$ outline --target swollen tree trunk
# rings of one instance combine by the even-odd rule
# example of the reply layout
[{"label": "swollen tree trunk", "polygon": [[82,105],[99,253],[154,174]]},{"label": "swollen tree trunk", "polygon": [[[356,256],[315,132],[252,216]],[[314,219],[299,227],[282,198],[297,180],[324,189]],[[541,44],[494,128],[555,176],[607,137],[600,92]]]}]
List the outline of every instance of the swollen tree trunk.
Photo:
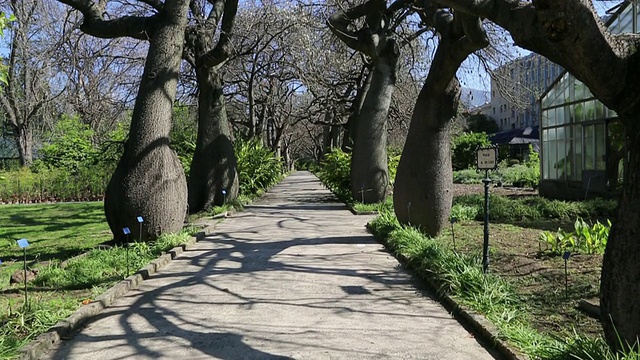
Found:
[{"label": "swollen tree trunk", "polygon": [[452,169],[450,149],[450,132],[452,125],[451,119],[456,116],[460,94],[460,87],[458,81],[454,78],[444,92],[432,93],[430,87],[423,87],[415,106],[409,131],[398,167],[394,188],[394,208],[396,216],[401,223],[416,225],[428,234],[434,236],[440,232],[447,222],[451,207],[453,193],[452,188]]},{"label": "swollen tree trunk", "polygon": [[190,170],[188,188],[189,212],[194,213],[207,210],[235,199],[238,194],[239,187],[236,158],[234,152],[226,111],[225,102],[220,76],[215,69],[207,69],[199,67],[197,73],[199,88],[199,95],[198,132],[197,143]]},{"label": "swollen tree trunk", "polygon": [[368,90],[360,113],[351,163],[351,190],[353,198],[364,203],[374,203],[384,201],[387,195],[389,182],[386,146],[387,142],[387,117],[393,92],[395,88],[395,75],[398,53],[395,42],[389,41],[387,52],[384,57],[380,57],[373,70],[370,86]]},{"label": "swollen tree trunk", "polygon": [[32,164],[33,158],[33,134],[28,122],[27,124],[22,123],[15,127],[15,135],[17,142],[18,146],[17,146],[20,164],[22,167],[26,167]]},{"label": "swollen tree trunk", "polygon": [[640,252],[640,229],[638,225],[640,221],[640,211],[637,206],[640,198],[640,149],[637,145],[640,141],[640,110],[635,110],[627,117],[619,113],[625,126],[628,160],[625,165],[622,196],[619,201],[617,219],[613,222],[604,257],[601,276],[601,309],[603,329],[607,342],[615,349],[620,349],[621,344],[628,344],[638,348],[638,338],[640,334],[640,278],[640,268],[637,256]]},{"label": "swollen tree trunk", "polygon": [[[132,232],[131,239],[154,240],[162,233],[179,231],[182,227],[187,211],[187,189],[185,176],[180,163],[174,151],[169,147],[169,134],[171,127],[172,108],[175,97],[184,40],[188,0],[166,1],[163,18],[159,20],[150,41],[149,49],[141,81],[132,116],[130,135],[125,147],[124,153],[108,185],[105,196],[105,211],[108,222],[116,241],[127,241],[122,229],[128,226]],[[135,219],[141,215],[144,219],[141,235]]]},{"label": "swollen tree trunk", "polygon": [[481,21],[477,18],[458,13],[454,16],[447,11],[427,8],[423,18],[442,35],[428,75],[415,106],[409,131],[397,171],[394,186],[394,210],[399,221],[404,224],[410,224],[419,227],[429,236],[437,236],[446,225],[450,213],[452,198],[452,169],[450,149],[450,132],[452,120],[457,115],[460,92],[460,86],[455,74],[462,62],[473,52],[480,49],[488,44]]}]

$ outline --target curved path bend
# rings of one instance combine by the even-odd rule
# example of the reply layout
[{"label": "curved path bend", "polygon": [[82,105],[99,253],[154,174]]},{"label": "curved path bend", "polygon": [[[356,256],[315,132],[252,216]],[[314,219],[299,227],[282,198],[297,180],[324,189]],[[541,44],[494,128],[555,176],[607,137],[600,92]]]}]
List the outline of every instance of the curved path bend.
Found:
[{"label": "curved path bend", "polygon": [[478,360],[495,358],[441,306],[415,284],[413,279],[399,264],[364,228],[371,216],[354,216],[309,172],[295,172],[276,186],[253,205],[220,223],[214,232],[198,243],[91,321],[72,340],[66,341],[47,355],[54,359],[398,359]]}]

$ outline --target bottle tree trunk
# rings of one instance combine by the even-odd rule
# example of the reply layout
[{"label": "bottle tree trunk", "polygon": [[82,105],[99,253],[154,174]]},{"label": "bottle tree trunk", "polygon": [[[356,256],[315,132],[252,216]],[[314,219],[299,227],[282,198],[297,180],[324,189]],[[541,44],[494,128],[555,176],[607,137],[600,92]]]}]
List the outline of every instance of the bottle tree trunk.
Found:
[{"label": "bottle tree trunk", "polygon": [[452,169],[450,149],[450,127],[457,113],[460,94],[460,86],[456,76],[457,70],[469,54],[486,46],[488,42],[480,19],[460,13],[452,14],[445,10],[426,8],[425,20],[431,21],[441,36],[429,73],[416,103],[409,131],[397,171],[394,186],[394,210],[399,221],[404,224],[409,224],[421,228],[428,236],[437,236],[446,225],[450,213],[452,198]]},{"label": "bottle tree trunk", "polygon": [[[176,154],[169,146],[169,134],[172,121],[172,108],[175,97],[184,40],[188,0],[166,1],[163,19],[159,21],[151,38],[146,62],[133,112],[130,134],[122,157],[108,185],[105,196],[105,214],[115,240],[121,242],[140,239],[153,240],[163,233],[179,231],[182,227],[187,211],[187,187],[183,170]],[[142,234],[136,220],[141,215],[144,219]],[[123,227],[128,227],[131,231],[130,239],[123,234]]]},{"label": "bottle tree trunk", "polygon": [[414,225],[419,227],[429,235],[434,236],[440,232],[447,223],[452,201],[452,168],[450,150],[450,132],[452,124],[451,119],[456,116],[460,94],[460,87],[458,81],[454,78],[444,92],[432,94],[429,87],[423,87],[414,109],[409,131],[398,167],[394,188],[394,208],[397,218],[401,223]]},{"label": "bottle tree trunk", "polygon": [[189,191],[188,199],[189,205],[189,212],[194,213],[209,210],[214,206],[218,206],[237,198],[239,187],[236,159],[231,138],[230,128],[227,116],[221,78],[217,70],[198,67],[197,72],[199,92],[198,134],[195,151],[190,170],[188,187]]},{"label": "bottle tree trunk", "polygon": [[384,201],[388,193],[389,181],[386,146],[387,142],[387,118],[393,92],[395,88],[395,74],[398,55],[397,48],[392,40],[389,40],[387,54],[380,57],[374,67],[370,85],[365,98],[357,123],[356,138],[353,149],[351,165],[351,192],[354,199],[368,204]]},{"label": "bottle tree trunk", "polygon": [[372,71],[367,71],[366,75],[361,74],[361,78],[363,78],[362,83],[359,87],[351,109],[351,111],[346,124],[344,127],[344,133],[341,147],[343,152],[351,153],[355,142],[358,123],[365,98],[371,83]]},{"label": "bottle tree trunk", "polygon": [[[628,152],[628,160],[625,164],[622,192],[622,196],[619,200],[617,219],[613,220],[612,227],[607,244],[603,262],[601,277],[601,320],[607,342],[614,348],[619,350],[622,344],[631,345],[637,349],[640,330],[640,268],[638,264],[638,254],[640,254],[640,211],[637,203],[640,198],[640,149],[637,145],[640,141],[640,116],[634,114],[626,116],[619,113],[625,126],[625,133]],[[635,114],[640,113],[636,109]]]}]

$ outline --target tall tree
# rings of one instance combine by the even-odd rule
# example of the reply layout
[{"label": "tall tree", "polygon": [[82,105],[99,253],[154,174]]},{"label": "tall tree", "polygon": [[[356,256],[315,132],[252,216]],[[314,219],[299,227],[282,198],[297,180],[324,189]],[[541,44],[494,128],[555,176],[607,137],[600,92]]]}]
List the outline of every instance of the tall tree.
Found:
[{"label": "tall tree", "polygon": [[458,112],[460,97],[460,86],[456,73],[461,64],[471,53],[486,46],[488,42],[480,19],[461,13],[454,13],[445,9],[440,9],[425,1],[421,15],[423,21],[435,30],[439,36],[438,46],[429,73],[417,100],[413,113],[409,131],[397,171],[394,192],[394,210],[400,222],[413,224],[422,228],[427,234],[435,236],[443,229],[447,222],[452,200],[452,170],[450,149],[451,125]]},{"label": "tall tree", "polygon": [[616,111],[624,127],[629,159],[625,165],[623,191],[619,203],[618,216],[614,222],[604,256],[601,280],[601,313],[605,336],[610,346],[617,349],[627,344],[637,347],[640,334],[640,308],[637,300],[640,296],[640,268],[637,264],[637,257],[640,252],[639,236],[640,210],[637,205],[640,200],[640,146],[640,107],[640,34],[611,34],[602,23],[590,0],[539,0],[531,2],[516,2],[508,0],[438,0],[439,4],[452,7],[458,11],[486,18],[505,28],[511,35],[517,45],[543,55],[552,61],[562,66],[589,87],[592,93],[609,108]]},{"label": "tall tree", "polygon": [[11,24],[9,40],[9,54],[8,58],[6,84],[0,94],[0,105],[6,115],[5,123],[11,131],[15,140],[21,166],[27,166],[31,164],[33,157],[34,133],[36,127],[51,120],[53,101],[62,93],[61,89],[54,89],[49,81],[54,76],[50,61],[59,45],[60,38],[51,42],[46,35],[45,31],[53,26],[56,11],[46,2],[31,0],[10,0],[6,7],[6,12],[14,15],[15,19]]},{"label": "tall tree", "polygon": [[[188,193],[189,212],[193,213],[209,209],[224,202],[233,200],[237,197],[239,186],[236,160],[231,139],[231,131],[227,116],[222,78],[220,69],[227,61],[231,53],[231,36],[238,5],[238,0],[207,0],[210,6],[208,13],[205,17],[205,4],[200,1],[192,0],[190,8],[195,23],[189,26],[186,37],[187,43],[185,58],[195,70],[198,87],[198,135],[188,181]],[[213,40],[220,23],[220,35],[214,47]]]},{"label": "tall tree", "polygon": [[[131,13],[125,15],[109,14],[114,9],[104,1],[80,0],[58,0],[80,11],[84,18],[80,30],[97,37],[112,38],[125,36],[149,41],[149,48],[133,112],[130,133],[123,155],[108,185],[105,196],[105,211],[108,223],[116,240],[125,241],[123,227],[130,227],[134,237],[151,240],[166,232],[174,232],[181,229],[187,210],[187,189],[185,176],[175,152],[169,147],[169,134],[171,127],[171,117],[183,50],[189,0],[170,0],[162,1],[141,0],[132,5]],[[143,234],[139,234],[138,226],[133,226],[137,216],[144,216]],[[146,10],[141,14],[136,12],[143,4]]]},{"label": "tall tree", "polygon": [[[395,88],[396,70],[399,53],[398,45],[393,34],[394,26],[388,21],[404,1],[397,1],[388,10],[386,0],[370,0],[364,3],[347,10],[339,10],[330,17],[329,26],[333,33],[349,47],[364,54],[370,59],[373,68],[369,85],[363,101],[356,132],[351,164],[351,192],[354,199],[361,199],[366,203],[383,202],[387,195],[389,182],[386,147],[387,143],[387,118],[393,92]],[[358,30],[353,29],[354,23],[361,18],[365,18],[364,25]]]}]

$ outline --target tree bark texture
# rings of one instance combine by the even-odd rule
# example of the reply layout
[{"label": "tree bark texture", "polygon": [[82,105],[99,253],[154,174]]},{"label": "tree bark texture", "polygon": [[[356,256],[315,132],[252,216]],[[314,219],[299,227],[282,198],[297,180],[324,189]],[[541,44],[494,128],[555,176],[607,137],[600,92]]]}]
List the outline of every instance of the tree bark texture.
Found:
[{"label": "tree bark texture", "polygon": [[239,185],[236,160],[226,110],[221,78],[215,69],[197,68],[197,74],[199,87],[198,132],[196,147],[191,165],[188,183],[189,193],[188,197],[190,213],[205,211],[235,199],[238,195]]},{"label": "tree bark texture", "polygon": [[351,153],[356,139],[358,123],[365,98],[370,86],[373,73],[372,71],[368,70],[365,75],[362,73],[360,77],[364,79],[359,87],[355,98],[346,124],[344,130],[342,145],[342,149],[344,152]]},{"label": "tree bark texture", "polygon": [[354,199],[368,204],[385,201],[388,192],[389,182],[386,146],[387,142],[387,118],[393,92],[395,88],[395,75],[397,60],[397,49],[394,42],[390,41],[388,54],[379,58],[374,67],[370,86],[367,92],[357,123],[356,138],[353,149],[351,165],[351,192]]},{"label": "tree bark texture", "polygon": [[408,134],[398,167],[394,188],[394,210],[398,220],[402,223],[416,226],[430,236],[436,236],[447,225],[450,212],[453,194],[452,187],[452,169],[450,147],[450,132],[452,124],[451,118],[456,117],[460,94],[460,88],[458,81],[454,78],[444,92],[431,93],[429,87],[423,87],[414,109]]},{"label": "tree bark texture", "polygon": [[[141,81],[132,116],[130,135],[125,147],[124,153],[108,185],[105,196],[105,211],[108,222],[116,241],[122,242],[130,239],[123,234],[123,227],[130,227],[132,239],[154,240],[162,233],[179,231],[182,227],[187,211],[187,186],[183,170],[175,152],[169,147],[169,136],[172,120],[172,110],[181,62],[189,0],[167,0],[164,7],[164,13],[150,39],[149,49]],[[141,235],[135,219],[141,215],[144,219]]]},{"label": "tree bark texture", "polygon": [[30,127],[30,122],[26,122],[14,127],[15,134],[14,134],[17,140],[18,148],[17,146],[20,164],[20,165],[24,167],[31,165],[33,158],[33,133]]},{"label": "tree bark texture", "polygon": [[637,348],[640,334],[640,269],[638,265],[638,254],[640,254],[640,212],[638,208],[638,199],[640,199],[640,150],[638,146],[640,140],[640,109],[634,114],[622,119],[626,129],[626,140],[629,151],[628,160],[625,164],[624,179],[622,194],[619,204],[617,219],[613,221],[603,261],[601,277],[601,320],[607,342],[615,349],[620,349],[621,344],[629,344]]}]

